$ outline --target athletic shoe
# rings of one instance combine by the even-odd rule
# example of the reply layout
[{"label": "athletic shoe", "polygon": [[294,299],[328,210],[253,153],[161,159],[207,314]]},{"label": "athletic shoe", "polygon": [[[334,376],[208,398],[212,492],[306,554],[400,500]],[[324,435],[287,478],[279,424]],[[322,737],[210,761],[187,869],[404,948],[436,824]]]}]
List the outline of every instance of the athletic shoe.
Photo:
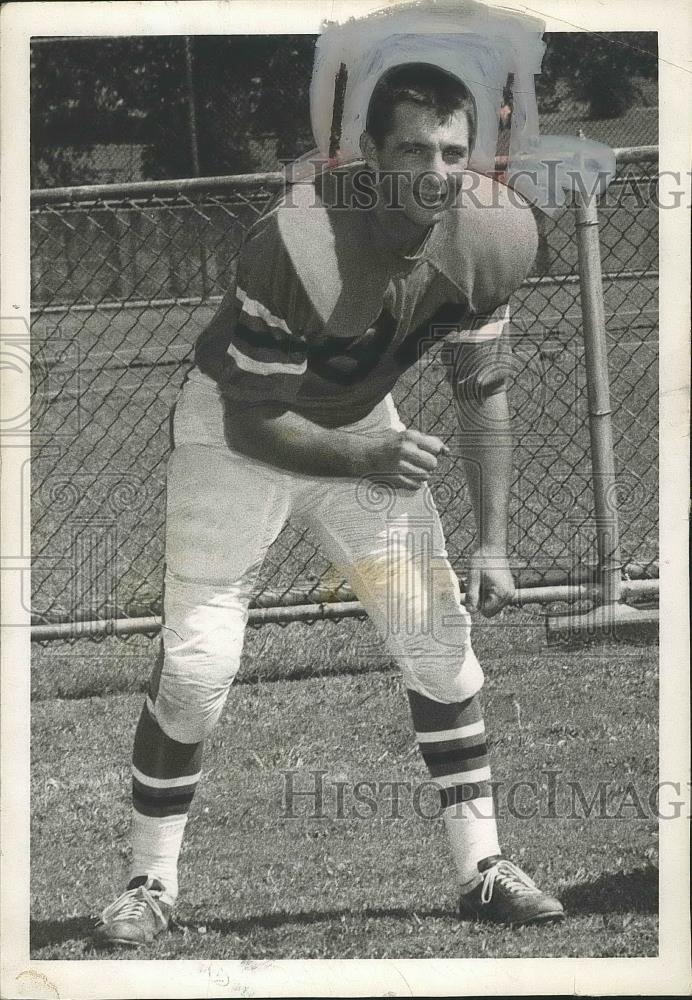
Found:
[{"label": "athletic shoe", "polygon": [[164,886],[157,879],[145,876],[139,876],[131,880],[126,891],[104,910],[95,928],[94,935],[96,942],[104,945],[115,944],[133,947],[153,941],[156,936],[168,928],[173,903],[166,901]]},{"label": "athletic shoe", "polygon": [[564,910],[559,900],[541,891],[529,877],[511,861],[496,856],[479,863],[478,868],[483,880],[472,891],[461,895],[459,906],[461,916],[474,917],[479,920],[516,926],[558,920],[564,918]]}]

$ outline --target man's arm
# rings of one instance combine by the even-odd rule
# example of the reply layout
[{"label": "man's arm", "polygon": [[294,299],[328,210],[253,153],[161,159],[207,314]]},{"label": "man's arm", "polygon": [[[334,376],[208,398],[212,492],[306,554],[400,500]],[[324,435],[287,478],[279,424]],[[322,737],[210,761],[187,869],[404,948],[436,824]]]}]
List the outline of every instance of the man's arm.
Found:
[{"label": "man's arm", "polygon": [[412,430],[386,430],[366,435],[357,434],[338,428],[325,428],[292,411],[269,405],[241,405],[228,403],[226,415],[226,436],[231,447],[249,456],[290,471],[314,476],[341,477],[381,476],[400,489],[417,490],[436,467],[438,455],[448,450],[440,439]]},{"label": "man's arm", "polygon": [[466,402],[457,408],[462,430],[462,460],[476,520],[478,545],[484,548],[507,554],[509,498],[512,477],[512,459],[513,449],[509,411],[506,391],[502,390],[476,403]]},{"label": "man's arm", "polygon": [[486,618],[495,615],[514,596],[514,585],[507,560],[509,503],[513,467],[512,460],[513,449],[510,418],[506,391],[503,385],[487,394],[477,382],[456,385],[456,406],[461,432],[461,456],[477,526],[476,548],[470,559],[466,605],[471,610],[481,609]]},{"label": "man's arm", "polygon": [[359,460],[362,442],[342,430],[324,428],[292,411],[269,405],[239,405],[226,403],[226,436],[230,446],[241,453],[286,470],[309,475],[341,477],[352,475]]}]

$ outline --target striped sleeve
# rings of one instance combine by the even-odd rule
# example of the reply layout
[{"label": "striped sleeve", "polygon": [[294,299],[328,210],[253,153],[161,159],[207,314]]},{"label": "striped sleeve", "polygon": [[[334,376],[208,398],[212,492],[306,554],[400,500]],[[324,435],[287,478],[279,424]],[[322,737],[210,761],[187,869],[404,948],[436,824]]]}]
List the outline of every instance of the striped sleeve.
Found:
[{"label": "striped sleeve", "polygon": [[469,316],[446,336],[443,357],[448,379],[451,383],[459,400],[464,397],[474,400],[487,397],[505,390],[511,369],[511,353],[509,341],[509,306],[505,304],[491,312]]},{"label": "striped sleeve", "polygon": [[217,313],[197,343],[196,360],[199,367],[216,379],[225,397],[232,402],[266,404],[275,404],[288,408],[295,399],[307,368],[306,340],[302,331],[304,324],[301,307],[301,289],[271,230],[264,230],[246,244],[240,257],[234,286],[226,296]]}]

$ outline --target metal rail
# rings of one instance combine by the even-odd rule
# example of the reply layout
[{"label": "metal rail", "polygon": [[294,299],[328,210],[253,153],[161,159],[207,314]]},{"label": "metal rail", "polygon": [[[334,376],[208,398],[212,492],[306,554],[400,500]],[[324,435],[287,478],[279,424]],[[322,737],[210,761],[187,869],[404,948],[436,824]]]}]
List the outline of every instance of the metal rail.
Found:
[{"label": "metal rail", "polygon": [[87,203],[99,201],[134,199],[210,191],[233,189],[253,189],[262,186],[273,189],[280,189],[284,183],[284,176],[282,172],[269,172],[265,173],[178,179],[172,180],[142,181],[117,184],[87,185],[46,189],[35,189],[31,191],[31,205],[37,205],[78,201]]},{"label": "metal rail", "polygon": [[[31,641],[65,640],[100,636],[121,636],[133,634],[154,634],[160,631],[162,620],[160,616],[134,618],[108,619],[31,626]],[[251,609],[249,613],[248,624],[254,626],[269,624],[287,624],[300,621],[329,620],[351,617],[367,617],[367,613],[358,599],[341,602]],[[512,605],[590,600],[599,601],[602,595],[600,587],[587,584],[578,584],[570,586],[536,587],[517,589]],[[622,596],[644,598],[657,596],[659,591],[659,580],[634,580],[622,582]]]}]

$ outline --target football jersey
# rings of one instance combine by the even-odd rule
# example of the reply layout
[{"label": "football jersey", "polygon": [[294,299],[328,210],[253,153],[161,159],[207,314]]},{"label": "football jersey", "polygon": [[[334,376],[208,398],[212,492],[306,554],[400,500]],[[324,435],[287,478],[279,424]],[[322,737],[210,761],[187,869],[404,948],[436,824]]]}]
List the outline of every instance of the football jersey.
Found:
[{"label": "football jersey", "polygon": [[508,323],[508,299],[529,273],[537,248],[536,225],[531,211],[496,180],[474,174],[475,186],[429,228],[415,252],[406,254],[386,243],[376,210],[360,208],[324,183],[320,191],[311,185],[295,185],[272,212],[255,222],[240,252],[234,284],[195,345],[196,366],[216,380],[229,402],[267,404],[294,411],[323,426],[341,426],[362,419],[390,392],[401,374],[442,338],[454,347],[454,360],[449,366],[452,378],[476,380],[489,393],[504,385],[497,364]]}]

